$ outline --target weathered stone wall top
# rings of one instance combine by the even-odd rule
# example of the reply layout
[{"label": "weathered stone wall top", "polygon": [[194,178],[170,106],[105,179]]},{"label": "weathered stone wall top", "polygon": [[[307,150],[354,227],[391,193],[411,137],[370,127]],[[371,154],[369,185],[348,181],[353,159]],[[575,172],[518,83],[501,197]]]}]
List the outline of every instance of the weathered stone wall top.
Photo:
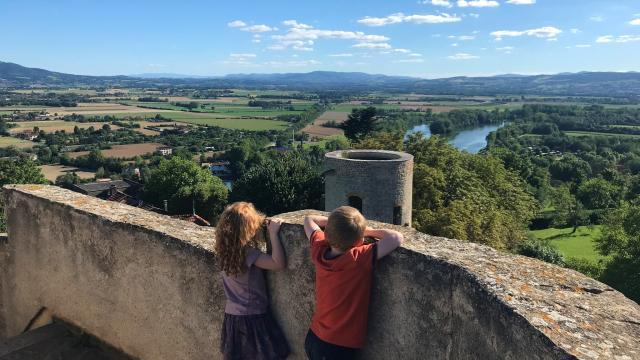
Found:
[{"label": "weathered stone wall top", "polygon": [[[640,306],[606,285],[574,271],[526,257],[500,252],[490,247],[456,240],[426,235],[411,228],[373,222],[370,226],[394,229],[402,232],[405,237],[404,248],[459,267],[468,273],[492,299],[504,306],[505,316],[511,311],[521,316],[534,328],[543,334],[567,353],[583,359],[610,358],[621,359],[640,359]],[[305,215],[315,211],[301,211],[279,215],[289,223],[301,224]],[[415,276],[429,272],[429,269],[417,269]]]},{"label": "weathered stone wall top", "polygon": [[[3,297],[12,312],[5,311],[10,336],[41,306],[134,356],[157,359],[202,359],[219,358],[217,346],[224,302],[214,253],[214,230],[116,203],[107,202],[51,186],[20,185],[7,187],[9,217],[9,255]],[[640,306],[607,286],[573,271],[524,257],[499,252],[489,247],[426,235],[409,228],[371,222],[371,226],[392,228],[402,232],[406,239],[404,246],[376,264],[368,344],[363,355],[364,359],[412,358],[455,358],[616,359],[621,360],[640,359]],[[268,276],[274,314],[281,324],[293,350],[293,358],[303,358],[302,344],[313,308],[313,268],[309,260],[308,244],[301,225],[308,210],[280,215],[286,222],[280,233],[287,256],[287,269]]]},{"label": "weathered stone wall top", "polygon": [[54,186],[42,185],[7,185],[4,189],[17,191],[29,195],[68,206],[76,210],[100,217],[108,221],[133,225],[138,231],[143,229],[157,233],[161,233],[184,242],[184,246],[189,246],[213,252],[215,242],[214,238],[215,232],[214,228],[201,227],[189,222],[176,219],[138,208],[125,205],[119,203],[106,201]]}]

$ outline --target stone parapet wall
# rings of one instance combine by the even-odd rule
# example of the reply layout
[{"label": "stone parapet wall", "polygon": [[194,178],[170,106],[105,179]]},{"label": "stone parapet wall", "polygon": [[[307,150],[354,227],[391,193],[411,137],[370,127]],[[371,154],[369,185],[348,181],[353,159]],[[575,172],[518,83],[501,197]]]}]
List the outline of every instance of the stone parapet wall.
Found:
[{"label": "stone parapet wall", "polygon": [[[145,359],[218,359],[219,336],[225,301],[213,248],[215,231],[132,207],[88,197],[52,186],[22,185],[5,189],[9,236],[7,262],[3,265],[2,312],[6,317],[5,327],[9,336],[16,335],[42,307],[48,308],[54,315],[79,327],[133,356]],[[404,232],[407,243],[377,264],[370,317],[369,343],[363,354],[364,359],[470,359],[474,358],[535,359],[608,358],[621,359],[640,359],[640,307],[605,285],[575,272],[524,257],[501,253],[488,247],[425,235],[406,228],[372,222],[371,226],[387,226]],[[281,233],[287,255],[287,269],[268,276],[273,311],[291,344],[294,359],[304,359],[302,347],[314,305],[314,270],[310,263],[308,246],[301,223],[306,211],[281,215],[286,220]]]},{"label": "stone parapet wall", "polygon": [[[4,314],[1,310],[4,308],[3,303],[4,305],[2,294],[4,293],[3,288],[3,282],[4,278],[0,273],[0,341],[6,338],[6,326],[5,321]],[[8,239],[7,233],[0,233],[0,272],[4,272],[6,268],[6,254]]]}]

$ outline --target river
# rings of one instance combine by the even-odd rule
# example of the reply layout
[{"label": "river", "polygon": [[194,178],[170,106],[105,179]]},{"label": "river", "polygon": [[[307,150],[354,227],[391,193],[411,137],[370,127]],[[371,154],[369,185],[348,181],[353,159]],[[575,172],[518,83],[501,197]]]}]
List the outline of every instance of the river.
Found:
[{"label": "river", "polygon": [[[488,125],[460,131],[450,138],[449,143],[455,146],[457,149],[466,151],[472,153],[477,153],[481,150],[486,147],[487,143],[486,138],[488,134],[504,126],[506,124],[496,124],[494,125]],[[417,125],[406,133],[408,135],[420,132],[426,137],[431,137],[431,132],[429,128],[429,124]]]}]

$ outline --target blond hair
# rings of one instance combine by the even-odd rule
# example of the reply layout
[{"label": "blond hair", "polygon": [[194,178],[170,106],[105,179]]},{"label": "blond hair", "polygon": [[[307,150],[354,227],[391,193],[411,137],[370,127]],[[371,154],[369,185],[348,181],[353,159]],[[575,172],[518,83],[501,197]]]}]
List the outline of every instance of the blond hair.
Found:
[{"label": "blond hair", "polygon": [[325,230],[326,238],[330,246],[345,251],[354,246],[357,242],[363,238],[366,227],[366,220],[362,214],[355,208],[347,206],[343,206],[334,210],[329,216]]},{"label": "blond hair", "polygon": [[251,246],[256,247],[262,235],[261,228],[265,218],[263,214],[259,213],[251,203],[243,202],[236,202],[226,207],[224,211],[221,215],[216,227],[216,239],[215,250],[222,270],[229,275],[236,275],[246,271],[245,260],[247,247]]}]

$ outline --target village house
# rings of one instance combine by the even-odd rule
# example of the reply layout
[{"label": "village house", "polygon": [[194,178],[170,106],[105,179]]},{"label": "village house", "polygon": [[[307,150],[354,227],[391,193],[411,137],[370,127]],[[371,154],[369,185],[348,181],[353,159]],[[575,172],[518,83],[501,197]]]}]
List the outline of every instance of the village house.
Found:
[{"label": "village house", "polygon": [[166,146],[162,146],[157,148],[157,151],[160,155],[165,156],[171,155],[173,153],[173,149],[170,147]]},{"label": "village house", "polygon": [[30,130],[27,130],[17,134],[16,137],[26,140],[33,141],[38,138],[38,134]]}]

